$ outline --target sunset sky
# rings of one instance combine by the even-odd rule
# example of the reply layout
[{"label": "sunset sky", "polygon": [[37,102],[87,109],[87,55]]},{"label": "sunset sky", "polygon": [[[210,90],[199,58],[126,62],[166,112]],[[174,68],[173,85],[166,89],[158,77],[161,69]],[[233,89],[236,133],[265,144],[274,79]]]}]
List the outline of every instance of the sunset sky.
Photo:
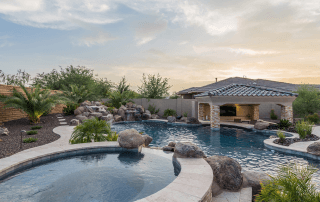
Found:
[{"label": "sunset sky", "polygon": [[200,86],[230,77],[243,76],[255,79],[259,78],[294,83],[301,83],[320,84],[320,0],[272,0],[268,1],[256,0],[210,0],[196,1],[150,0],[146,1],[124,0],[52,0],[48,1],[40,0],[0,0],[0,69],[9,74],[15,74],[18,69],[26,70],[33,76],[42,72],[49,72],[54,68],[82,65],[92,69],[101,77],[105,77],[114,82],[118,82],[124,74],[135,91],[140,83],[143,74],[158,74],[170,78],[170,84],[173,85],[172,91],[178,91],[189,87]]}]

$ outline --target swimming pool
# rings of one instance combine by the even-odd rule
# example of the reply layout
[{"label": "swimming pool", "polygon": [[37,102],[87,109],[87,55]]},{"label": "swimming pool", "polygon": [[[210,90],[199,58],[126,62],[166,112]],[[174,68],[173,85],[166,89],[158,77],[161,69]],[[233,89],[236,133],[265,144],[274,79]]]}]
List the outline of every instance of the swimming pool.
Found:
[{"label": "swimming pool", "polygon": [[114,202],[133,201],[146,197],[162,189],[172,182],[178,175],[180,171],[180,167],[170,158],[157,155],[153,152],[144,151],[143,153],[133,152],[109,153],[101,153],[77,156],[70,157],[58,160],[34,167],[28,170],[24,171],[4,180],[0,184],[0,201],[17,201],[22,202],[26,201],[30,202],[37,201],[78,201],[91,202],[110,201]]},{"label": "swimming pool", "polygon": [[[241,165],[244,170],[255,171],[263,171],[269,174],[276,174],[279,165],[289,162],[295,162],[303,164],[312,164],[319,168],[320,166],[318,161],[304,157],[286,154],[268,149],[264,145],[263,141],[269,138],[270,134],[248,130],[236,128],[221,127],[220,131],[214,131],[209,127],[205,127],[201,126],[197,127],[189,127],[166,124],[166,123],[139,122],[137,123],[122,123],[113,125],[112,129],[119,132],[126,129],[133,128],[140,132],[144,132],[153,138],[153,140],[149,146],[162,147],[168,145],[169,142],[189,141],[194,143],[200,147],[207,156],[218,155],[224,155],[236,159]],[[320,189],[320,170],[314,174],[313,181],[317,184],[317,188]]]}]

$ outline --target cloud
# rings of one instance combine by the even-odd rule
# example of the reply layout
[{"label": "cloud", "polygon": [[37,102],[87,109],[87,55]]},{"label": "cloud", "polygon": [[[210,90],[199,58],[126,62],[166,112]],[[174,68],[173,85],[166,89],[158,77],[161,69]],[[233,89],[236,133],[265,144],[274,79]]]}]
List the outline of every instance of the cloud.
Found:
[{"label": "cloud", "polygon": [[6,47],[10,47],[14,45],[14,44],[7,39],[12,38],[6,35],[3,36],[0,36],[0,48]]},{"label": "cloud", "polygon": [[109,41],[111,40],[115,40],[116,39],[115,37],[111,37],[108,33],[103,32],[99,32],[99,33],[93,36],[86,36],[79,39],[78,38],[76,42],[73,42],[74,45],[85,46],[90,47],[94,45],[103,45]]},{"label": "cloud", "polygon": [[198,54],[200,54],[210,52],[218,52],[225,51],[237,54],[244,55],[249,55],[253,56],[258,55],[262,55],[277,54],[281,52],[275,51],[266,50],[258,51],[250,49],[238,48],[223,47],[197,46],[193,46],[193,50]]},{"label": "cloud", "polygon": [[138,22],[134,25],[135,29],[135,34],[137,42],[137,45],[142,45],[147,43],[155,39],[157,34],[161,33],[162,31],[166,30],[167,26],[167,21],[159,18],[153,17],[149,17],[148,19],[141,21]]},{"label": "cloud", "polygon": [[146,38],[138,39],[137,44],[138,45],[142,45],[147,43],[153,40],[154,39],[156,38],[154,37],[144,37]]}]

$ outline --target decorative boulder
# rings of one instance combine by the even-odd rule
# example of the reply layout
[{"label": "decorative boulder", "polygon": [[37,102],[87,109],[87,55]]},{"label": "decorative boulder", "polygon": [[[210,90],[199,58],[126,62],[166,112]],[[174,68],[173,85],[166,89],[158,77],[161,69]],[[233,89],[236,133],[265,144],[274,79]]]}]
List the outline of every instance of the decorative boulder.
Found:
[{"label": "decorative boulder", "polygon": [[236,191],[240,190],[243,183],[243,177],[241,171],[241,167],[239,163],[235,160],[229,157],[225,156],[224,156],[214,155],[216,156],[212,156],[205,159],[211,167],[213,171],[214,179],[214,181],[218,184],[220,188],[225,189],[232,191]]},{"label": "decorative boulder", "polygon": [[110,114],[110,112],[108,111],[103,111],[101,112],[103,116],[106,116]]},{"label": "decorative boulder", "polygon": [[[127,109],[124,105],[120,105],[122,106],[118,109],[120,110],[121,109],[124,111],[128,110]],[[119,113],[119,112],[118,111],[118,113]]]},{"label": "decorative boulder", "polygon": [[151,119],[151,114],[145,113],[142,114],[142,118],[143,120],[147,120]]},{"label": "decorative boulder", "polygon": [[133,108],[133,103],[132,102],[128,102],[126,105],[127,108]]},{"label": "decorative boulder", "polygon": [[187,117],[183,117],[179,120],[186,122],[187,122],[188,118]]},{"label": "decorative boulder", "polygon": [[241,187],[252,187],[252,195],[255,195],[259,193],[261,189],[261,187],[260,182],[265,183],[269,180],[271,180],[271,179],[266,173],[262,172],[249,171],[245,171],[242,173],[243,177],[243,186]]},{"label": "decorative boulder", "polygon": [[122,121],[122,117],[118,115],[115,115],[114,117],[114,121],[117,122],[118,122]]},{"label": "decorative boulder", "polygon": [[9,130],[7,128],[3,127],[4,128],[0,128],[0,135],[7,135],[8,137],[9,133]]},{"label": "decorative boulder", "polygon": [[169,146],[165,146],[161,149],[164,151],[174,151],[174,147]]},{"label": "decorative boulder", "polygon": [[91,102],[87,100],[83,102],[79,105],[82,106],[91,106]]},{"label": "decorative boulder", "polygon": [[122,131],[119,133],[118,140],[120,146],[127,149],[132,149],[137,148],[141,146],[145,143],[145,139],[142,136],[137,130],[133,129],[129,129]]},{"label": "decorative boulder", "polygon": [[189,117],[188,119],[187,117],[187,123],[190,124],[200,124],[200,123],[198,119],[193,117]]},{"label": "decorative boulder", "polygon": [[146,113],[151,115],[151,112],[149,110],[145,110],[145,114]]},{"label": "decorative boulder", "polygon": [[90,114],[90,112],[84,112],[83,111],[82,116],[84,116],[88,117]]},{"label": "decorative boulder", "polygon": [[84,120],[88,119],[88,117],[80,115],[78,115],[74,118],[78,119],[82,124]]},{"label": "decorative boulder", "polygon": [[171,123],[176,121],[176,118],[173,116],[168,116],[167,118],[168,122],[170,122]]},{"label": "decorative boulder", "polygon": [[320,156],[320,142],[315,142],[311,144],[307,147],[307,152],[315,155]]},{"label": "decorative boulder", "polygon": [[265,122],[256,122],[254,126],[255,129],[262,130],[267,129],[267,128],[269,125],[269,123]]},{"label": "decorative boulder", "polygon": [[108,114],[107,117],[107,121],[109,121],[113,120],[113,115],[112,114]]},{"label": "decorative boulder", "polygon": [[175,145],[174,156],[180,158],[206,158],[206,156],[202,150],[197,146],[194,144],[190,142],[180,142]]},{"label": "decorative boulder", "polygon": [[118,114],[118,109],[114,108],[116,109],[113,109],[113,113],[114,115]]},{"label": "decorative boulder", "polygon": [[141,113],[144,113],[145,109],[144,110],[143,106],[139,105],[137,105],[136,109],[139,113],[143,114]]},{"label": "decorative boulder", "polygon": [[97,106],[101,106],[102,105],[101,102],[95,102],[96,107]]},{"label": "decorative boulder", "polygon": [[159,115],[156,114],[152,114],[151,117],[151,119],[159,119],[160,118]]},{"label": "decorative boulder", "polygon": [[126,117],[125,110],[123,108],[119,108],[118,113],[122,118],[123,120],[127,120],[125,119]]},{"label": "decorative boulder", "polygon": [[74,111],[74,115],[79,115],[83,113],[84,111],[85,113],[85,107],[79,107],[75,110]]},{"label": "decorative boulder", "polygon": [[147,135],[142,135],[142,137],[143,137],[145,141],[144,146],[147,146],[152,142],[153,138],[146,134]]},{"label": "decorative boulder", "polygon": [[169,142],[168,146],[173,147],[175,147],[176,143],[174,142]]},{"label": "decorative boulder", "polygon": [[94,110],[90,107],[86,106],[86,112],[94,113],[96,111]]},{"label": "decorative boulder", "polygon": [[72,119],[70,122],[71,127],[72,126],[76,126],[80,124],[80,121],[77,119]]},{"label": "decorative boulder", "polygon": [[99,118],[102,117],[102,113],[96,112],[92,112],[94,113],[90,113],[90,116],[97,117]]}]

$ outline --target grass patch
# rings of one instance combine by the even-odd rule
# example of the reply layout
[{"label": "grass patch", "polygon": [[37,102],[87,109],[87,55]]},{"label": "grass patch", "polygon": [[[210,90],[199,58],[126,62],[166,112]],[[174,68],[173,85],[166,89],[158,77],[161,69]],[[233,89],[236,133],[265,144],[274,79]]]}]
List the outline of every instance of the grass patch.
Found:
[{"label": "grass patch", "polygon": [[34,126],[30,128],[33,130],[40,129],[44,126]]},{"label": "grass patch", "polygon": [[37,138],[30,137],[30,138],[23,139],[24,144],[25,143],[30,143],[35,142],[39,139]]},{"label": "grass patch", "polygon": [[29,131],[25,132],[28,134],[26,135],[33,135],[38,133],[38,131],[34,130]]}]

